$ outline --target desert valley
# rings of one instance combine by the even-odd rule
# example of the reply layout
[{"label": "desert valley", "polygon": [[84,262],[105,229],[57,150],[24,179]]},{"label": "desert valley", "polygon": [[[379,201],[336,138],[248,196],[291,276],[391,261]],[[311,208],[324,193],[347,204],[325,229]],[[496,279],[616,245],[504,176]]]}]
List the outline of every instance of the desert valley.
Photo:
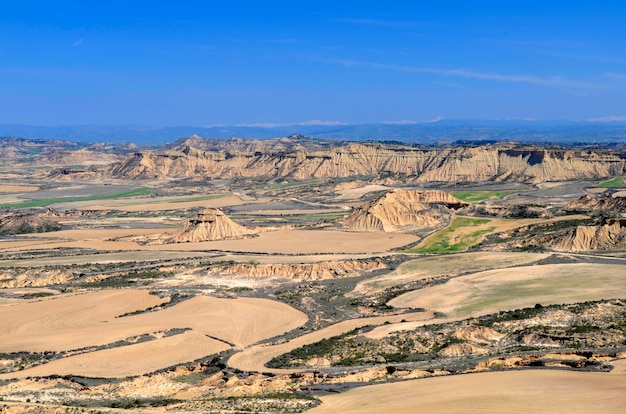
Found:
[{"label": "desert valley", "polygon": [[192,136],[161,147],[78,143],[66,141],[2,138],[0,144],[0,413],[239,412],[467,412],[467,407],[480,407],[481,412],[623,412],[626,408],[626,150],[622,146],[544,145],[507,142],[422,145],[393,142],[341,142],[294,136],[263,140],[215,140]]}]

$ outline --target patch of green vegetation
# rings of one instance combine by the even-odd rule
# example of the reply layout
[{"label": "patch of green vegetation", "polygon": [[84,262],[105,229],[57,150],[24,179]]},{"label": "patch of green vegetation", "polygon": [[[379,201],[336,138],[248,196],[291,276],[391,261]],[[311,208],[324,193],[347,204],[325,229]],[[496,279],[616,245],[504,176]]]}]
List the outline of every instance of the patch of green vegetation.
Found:
[{"label": "patch of green vegetation", "polygon": [[146,202],[141,204],[145,204],[178,203],[182,203],[199,201],[213,199],[221,198],[231,195],[229,194],[212,194],[210,195],[192,196],[178,199],[166,200],[168,201],[160,200],[155,200]]},{"label": "patch of green vegetation", "polygon": [[490,222],[492,220],[486,219],[475,219],[463,217],[456,217],[450,225],[427,239],[424,244],[407,251],[410,253],[434,253],[457,252],[464,251],[477,243],[482,236],[495,230],[494,226],[462,235],[459,240],[452,242],[450,236],[456,230],[463,227],[476,227]]},{"label": "patch of green vegetation", "polygon": [[626,177],[615,177],[615,178],[598,183],[596,187],[605,188],[626,188]]},{"label": "patch of green vegetation", "polygon": [[472,203],[476,203],[487,200],[492,200],[500,198],[506,195],[518,192],[520,190],[459,190],[457,191],[451,191],[450,194],[459,199],[466,202]]},{"label": "patch of green vegetation", "polygon": [[148,188],[140,188],[134,190],[113,194],[103,195],[68,197],[62,197],[39,200],[33,200],[22,202],[0,204],[0,208],[18,208],[39,207],[46,206],[51,204],[69,202],[114,199],[148,195],[153,191]]}]

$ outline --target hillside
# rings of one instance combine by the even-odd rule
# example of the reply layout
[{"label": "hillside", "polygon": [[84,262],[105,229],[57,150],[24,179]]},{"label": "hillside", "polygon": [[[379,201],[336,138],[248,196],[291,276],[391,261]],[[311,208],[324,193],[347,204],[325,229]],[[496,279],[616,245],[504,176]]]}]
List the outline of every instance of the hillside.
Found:
[{"label": "hillside", "polygon": [[626,152],[622,151],[552,148],[519,145],[510,143],[476,146],[469,145],[420,148],[406,145],[375,143],[347,143],[331,148],[319,149],[319,143],[312,145],[296,145],[285,140],[276,149],[265,146],[261,143],[247,142],[236,149],[202,150],[196,147],[216,147],[195,138],[190,142],[197,146],[176,145],[174,150],[137,152],[118,163],[113,164],[105,171],[114,178],[135,179],[178,177],[234,178],[289,178],[297,180],[316,178],[339,178],[375,175],[379,177],[411,177],[418,182],[437,182],[456,183],[465,182],[502,181],[535,183],[579,179],[593,179],[626,174]]},{"label": "hillside", "polygon": [[240,238],[255,232],[235,223],[221,211],[215,208],[207,208],[197,214],[177,232],[171,238],[170,242],[196,242]]},{"label": "hillside", "polygon": [[573,252],[586,251],[609,250],[622,250],[626,249],[626,221],[622,220],[608,220],[605,224],[593,226],[578,226],[575,228],[567,230],[564,234],[547,245],[556,251],[569,251]]},{"label": "hillside", "polygon": [[439,190],[425,191],[411,191],[395,189],[377,199],[363,205],[346,218],[344,225],[349,229],[355,231],[390,232],[409,231],[421,228],[435,227],[449,220],[453,209],[460,208],[466,204],[449,194]]}]

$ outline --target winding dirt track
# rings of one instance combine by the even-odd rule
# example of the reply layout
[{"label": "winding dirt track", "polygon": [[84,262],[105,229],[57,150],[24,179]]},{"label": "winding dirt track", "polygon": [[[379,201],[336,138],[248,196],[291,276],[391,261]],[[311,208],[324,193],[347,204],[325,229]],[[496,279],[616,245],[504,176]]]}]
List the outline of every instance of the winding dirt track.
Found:
[{"label": "winding dirt track", "polygon": [[465,413],[472,412],[485,414],[532,413],[566,413],[570,414],[605,413],[626,413],[626,376],[623,372],[617,374],[578,372],[554,370],[527,370],[525,371],[491,372],[415,380],[362,387],[337,395],[323,396],[321,405],[306,412],[313,414],[339,413],[352,414],[393,412],[397,414],[408,413]]},{"label": "winding dirt track", "polygon": [[228,365],[234,368],[244,371],[253,371],[277,374],[288,374],[305,371],[302,369],[276,369],[268,368],[264,365],[273,358],[305,345],[345,333],[354,329],[370,325],[381,325],[386,322],[393,323],[399,322],[403,320],[410,321],[422,321],[426,323],[432,320],[435,315],[431,312],[417,312],[390,316],[366,318],[353,319],[341,322],[319,330],[293,339],[284,343],[273,345],[256,345],[235,354],[228,361]]}]

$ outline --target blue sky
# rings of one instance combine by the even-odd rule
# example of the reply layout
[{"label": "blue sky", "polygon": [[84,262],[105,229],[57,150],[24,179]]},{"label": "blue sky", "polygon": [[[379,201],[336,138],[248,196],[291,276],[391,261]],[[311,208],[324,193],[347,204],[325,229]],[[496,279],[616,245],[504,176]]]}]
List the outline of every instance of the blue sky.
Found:
[{"label": "blue sky", "polygon": [[94,124],[178,125],[335,123],[424,122],[436,119],[526,119],[553,120],[626,119],[626,2],[608,1],[331,1],[101,1],[25,1],[3,2],[0,18],[0,123],[44,125]]}]

